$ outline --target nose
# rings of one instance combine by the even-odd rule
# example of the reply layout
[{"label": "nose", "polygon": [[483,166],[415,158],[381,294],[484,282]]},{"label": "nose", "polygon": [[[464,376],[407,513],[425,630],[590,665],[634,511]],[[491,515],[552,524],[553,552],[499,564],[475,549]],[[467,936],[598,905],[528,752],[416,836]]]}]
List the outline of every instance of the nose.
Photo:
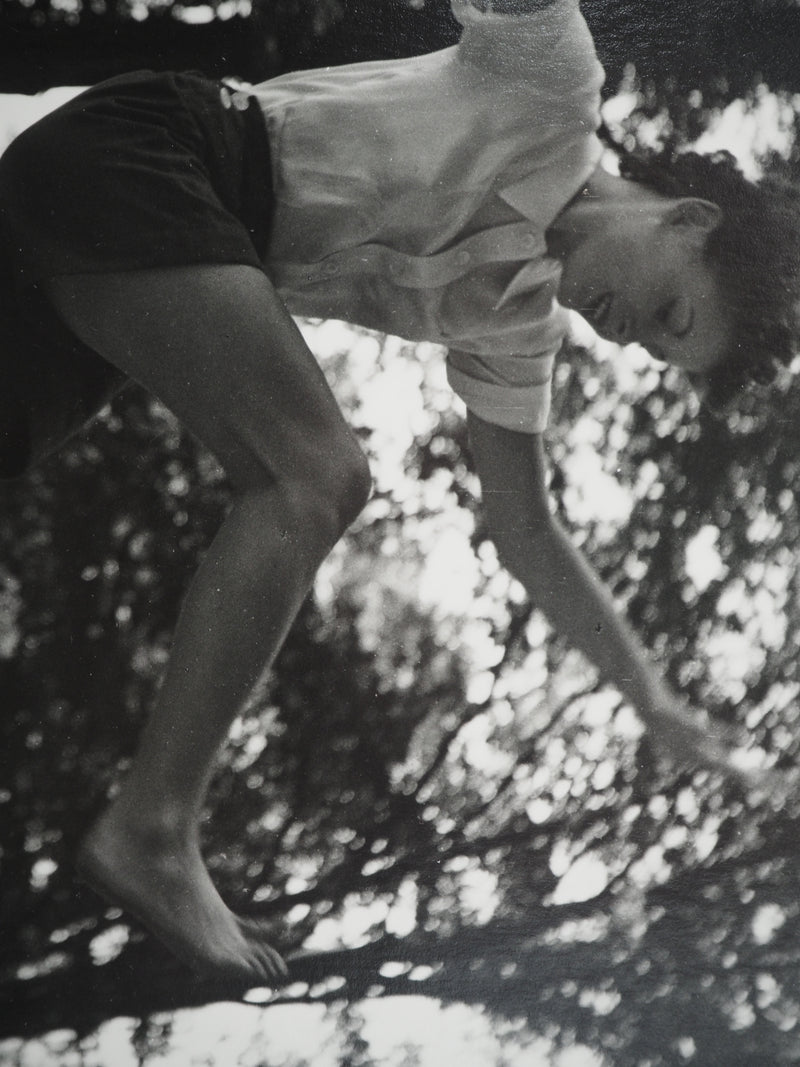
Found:
[{"label": "nose", "polygon": [[638,324],[637,336],[630,338],[647,350],[651,357],[661,362],[671,362],[667,356],[669,345],[663,329],[658,322],[646,320]]},{"label": "nose", "polygon": [[636,327],[635,318],[629,309],[617,307],[613,309],[613,314],[609,316],[609,320],[606,325],[606,330],[609,340],[621,345],[628,344],[635,340]]}]

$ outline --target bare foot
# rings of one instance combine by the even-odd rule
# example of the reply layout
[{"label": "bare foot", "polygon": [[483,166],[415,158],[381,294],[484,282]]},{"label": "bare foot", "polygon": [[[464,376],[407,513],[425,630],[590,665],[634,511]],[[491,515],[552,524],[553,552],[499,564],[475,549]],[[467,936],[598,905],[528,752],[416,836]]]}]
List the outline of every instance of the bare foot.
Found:
[{"label": "bare foot", "polygon": [[279,953],[266,941],[266,931],[255,922],[240,919],[226,907],[213,885],[197,845],[160,829],[144,828],[134,820],[126,818],[112,807],[91,830],[78,853],[76,866],[81,877],[103,896],[130,913],[182,960],[205,975],[246,983],[271,985],[285,977],[288,971]]}]

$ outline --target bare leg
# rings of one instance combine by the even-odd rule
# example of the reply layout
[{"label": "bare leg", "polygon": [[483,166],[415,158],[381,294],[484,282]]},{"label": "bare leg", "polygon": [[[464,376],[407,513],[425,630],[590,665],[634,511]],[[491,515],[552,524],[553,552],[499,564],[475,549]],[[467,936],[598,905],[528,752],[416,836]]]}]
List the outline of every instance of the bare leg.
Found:
[{"label": "bare leg", "polygon": [[319,369],[265,277],[250,267],[224,266],[53,279],[49,295],[66,322],[95,349],[152,390],[215,452],[234,482],[236,501],[196,576],[184,604],[158,703],[142,735],[139,752],[115,802],[87,837],[79,860],[88,879],[132,913],[196,968],[245,980],[264,981],[283,969],[282,960],[253,929],[236,918],[219,898],[199,854],[198,819],[216,757],[232,720],[280,646],[320,563],[367,498],[369,483],[363,456],[343,421]]}]

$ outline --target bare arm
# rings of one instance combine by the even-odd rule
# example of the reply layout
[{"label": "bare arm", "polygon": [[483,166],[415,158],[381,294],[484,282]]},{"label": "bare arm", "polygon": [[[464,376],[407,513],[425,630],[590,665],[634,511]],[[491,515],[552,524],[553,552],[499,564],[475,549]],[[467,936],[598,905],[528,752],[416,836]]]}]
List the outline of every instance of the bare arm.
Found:
[{"label": "bare arm", "polygon": [[580,13],[577,0],[451,0],[453,16],[464,26],[457,54],[466,65],[497,77],[521,81],[524,86],[545,86],[557,99],[561,91],[573,90],[593,76],[597,62],[590,33]]},{"label": "bare arm", "polygon": [[733,770],[727,748],[712,736],[709,725],[690,713],[680,698],[667,687],[643,646],[618,612],[608,590],[550,513],[546,483],[546,464],[541,436],[512,432],[469,415],[469,426],[473,451],[483,490],[484,505],[495,543],[504,562],[525,587],[535,605],[542,610],[552,625],[596,666],[604,679],[614,685],[633,705],[664,748],[683,761],[700,762]]}]

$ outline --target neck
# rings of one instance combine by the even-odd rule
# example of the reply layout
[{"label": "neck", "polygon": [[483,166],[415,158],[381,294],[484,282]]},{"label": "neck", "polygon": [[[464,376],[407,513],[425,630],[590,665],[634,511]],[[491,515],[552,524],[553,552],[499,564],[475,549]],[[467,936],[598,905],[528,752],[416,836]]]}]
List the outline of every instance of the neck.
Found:
[{"label": "neck", "polygon": [[565,262],[576,248],[599,232],[609,229],[634,212],[643,212],[663,202],[662,196],[645,186],[609,173],[598,166],[580,194],[572,200],[556,219],[547,232],[547,246],[550,255]]}]

